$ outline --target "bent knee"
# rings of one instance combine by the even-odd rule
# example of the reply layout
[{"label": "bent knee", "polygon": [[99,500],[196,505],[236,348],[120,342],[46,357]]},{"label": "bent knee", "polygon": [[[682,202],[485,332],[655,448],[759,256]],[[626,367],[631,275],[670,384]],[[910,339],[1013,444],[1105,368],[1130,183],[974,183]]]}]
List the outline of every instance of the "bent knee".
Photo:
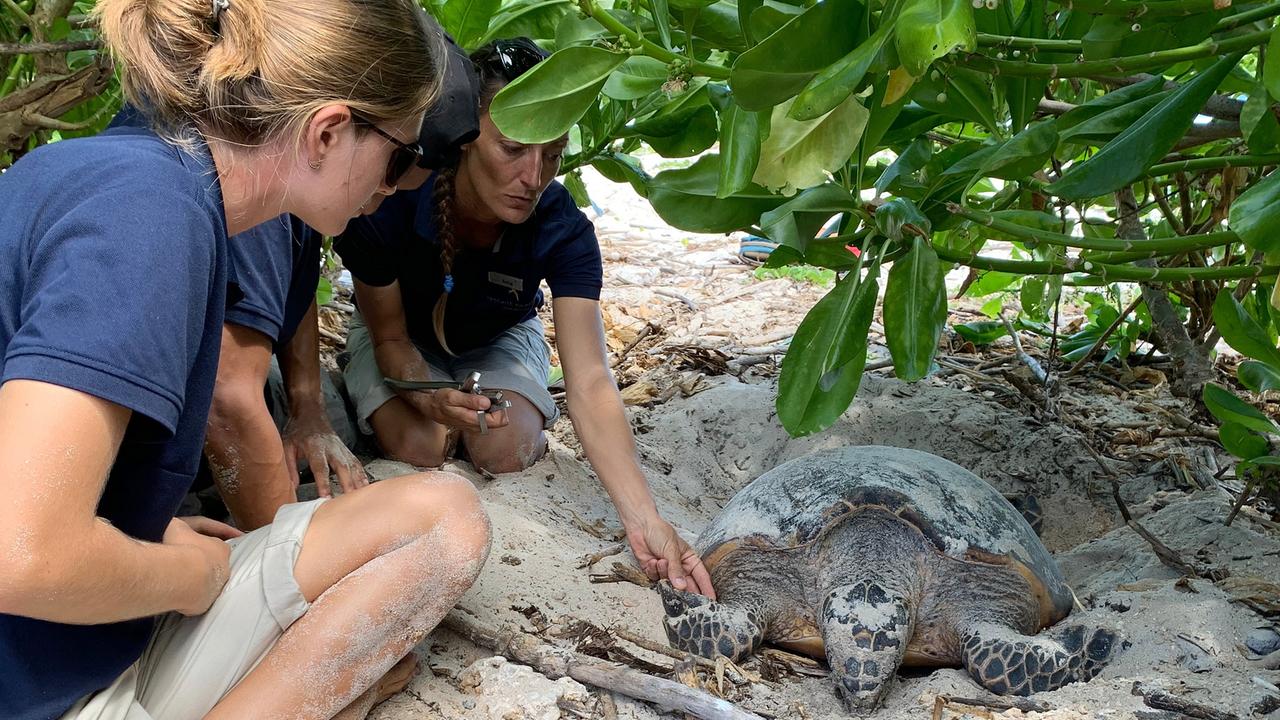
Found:
[{"label": "bent knee", "polygon": [[473,437],[468,439],[467,449],[473,465],[478,469],[497,474],[522,471],[533,465],[544,455],[547,446],[545,434],[541,431],[531,436],[494,442],[479,440]]},{"label": "bent knee", "polygon": [[489,519],[477,492],[469,480],[453,473],[434,471],[409,475],[395,479],[397,486],[393,503],[394,511],[417,529],[420,535],[431,535],[450,545],[454,551],[470,557],[487,555],[490,538],[490,526]]}]

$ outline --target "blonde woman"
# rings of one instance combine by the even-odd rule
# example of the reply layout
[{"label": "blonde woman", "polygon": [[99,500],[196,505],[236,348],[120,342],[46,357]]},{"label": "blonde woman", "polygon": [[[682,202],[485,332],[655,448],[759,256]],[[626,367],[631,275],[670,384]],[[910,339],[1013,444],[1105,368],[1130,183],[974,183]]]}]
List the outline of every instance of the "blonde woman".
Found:
[{"label": "blonde woman", "polygon": [[0,716],[10,720],[144,720],[363,717],[376,701],[403,686],[413,672],[407,655],[473,581],[488,553],[488,522],[469,483],[437,472],[394,479],[336,499],[283,506],[271,524],[247,535],[207,519],[173,517],[198,464],[216,371],[227,296],[227,238],[286,212],[324,233],[336,235],[370,198],[388,194],[421,153],[414,140],[439,83],[441,43],[411,0],[99,0],[95,9],[104,40],[122,68],[127,95],[146,115],[153,132],[115,132],[52,144],[27,154],[0,178],[0,482]]},{"label": "blonde woman", "polygon": [[[660,514],[637,458],[633,436],[616,385],[607,366],[599,303],[604,271],[592,223],[576,208],[566,189],[554,180],[567,139],[532,145],[517,142],[498,132],[486,110],[497,91],[546,57],[528,38],[497,41],[471,54],[479,73],[480,135],[462,148],[458,161],[435,174],[428,185],[387,198],[369,217],[355,221],[334,245],[355,278],[359,312],[347,343],[351,354],[344,376],[359,419],[391,456],[425,467],[443,463],[451,432],[457,431],[473,465],[489,472],[509,472],[528,467],[546,452],[544,429],[554,422],[558,410],[546,388],[549,352],[536,311],[543,301],[540,285],[545,279],[551,291],[557,343],[564,371],[569,413],[590,462],[617,509],[633,552],[650,578],[668,577],[676,587],[715,596],[700,558]],[[479,432],[477,412],[491,409],[487,398],[454,390],[427,392],[396,390],[383,379],[463,381],[472,371],[481,371],[483,387],[502,390],[511,408],[486,414],[487,433]],[[411,174],[404,186],[411,187],[419,180]]]}]

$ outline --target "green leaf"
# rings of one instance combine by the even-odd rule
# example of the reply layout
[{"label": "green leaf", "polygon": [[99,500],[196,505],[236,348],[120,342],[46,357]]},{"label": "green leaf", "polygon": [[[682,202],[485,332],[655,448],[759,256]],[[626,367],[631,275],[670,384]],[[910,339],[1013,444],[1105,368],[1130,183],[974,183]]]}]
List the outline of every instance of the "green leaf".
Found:
[{"label": "green leaf", "polygon": [[669,50],[672,46],[670,23],[670,13],[668,4],[668,0],[648,0],[650,9],[661,45]]},{"label": "green leaf", "polygon": [[613,152],[597,156],[590,164],[605,177],[614,182],[628,182],[639,195],[647,198],[651,179],[643,169],[638,160],[629,155]]},{"label": "green leaf", "polygon": [[575,4],[569,0],[521,0],[505,6],[490,22],[487,31],[477,44],[481,46],[496,39],[523,36],[536,40],[551,40],[555,38],[558,25],[564,15],[573,10]]},{"label": "green leaf", "polygon": [[500,0],[450,0],[443,5],[437,18],[445,30],[451,34],[459,46],[470,51],[478,47],[477,42],[486,32],[490,20],[500,7]]},{"label": "green leaf", "polygon": [[1138,31],[1134,32],[1135,18],[1123,15],[1108,15],[1097,18],[1082,39],[1084,60],[1103,60],[1119,56],[1132,56],[1196,44],[1208,37],[1214,25],[1200,16],[1168,20],[1137,17]]},{"label": "green leaf", "polygon": [[1005,290],[1019,280],[1022,276],[1016,274],[990,270],[981,273],[976,281],[969,285],[964,294],[971,297],[981,297]]},{"label": "green leaf", "polygon": [[677,228],[691,232],[722,233],[747,228],[756,223],[762,214],[781,204],[784,199],[753,184],[727,198],[717,200],[716,193],[720,171],[720,156],[706,155],[687,169],[670,170],[659,173],[650,183],[649,201],[665,222]]},{"label": "green leaf", "polygon": [[811,309],[799,326],[783,363],[776,406],[780,421],[792,436],[799,437],[824,430],[832,425],[849,406],[857,392],[866,360],[869,329],[878,292],[878,282],[873,276],[863,280],[851,272],[840,280],[835,287]]},{"label": "green leaf", "polygon": [[[761,216],[760,223],[762,230],[769,239],[783,246],[794,248],[801,258],[807,258],[810,244],[823,226],[836,214],[850,212],[858,207],[858,202],[849,192],[839,185],[830,182],[798,193],[794,198]],[[845,251],[845,259],[854,257]]]},{"label": "green leaf", "polygon": [[1177,89],[1168,97],[1089,159],[1072,167],[1063,178],[1048,187],[1049,192],[1068,199],[1083,199],[1109,194],[1135,180],[1167,153],[1183,137],[1204,104],[1243,56],[1238,53],[1222,59]]},{"label": "green leaf", "polygon": [[991,344],[1007,334],[1007,329],[1002,321],[976,321],[973,322],[955,325],[954,329],[961,338],[979,346]]},{"label": "green leaf", "polygon": [[896,21],[896,48],[902,65],[914,77],[923,77],[933,61],[944,56],[958,47],[972,52],[976,47],[976,31],[971,0],[908,0]]},{"label": "green leaf", "polygon": [[333,299],[335,294],[332,284],[328,278],[321,276],[318,282],[316,292],[316,302],[318,306],[324,306],[329,304]]},{"label": "green leaf", "polygon": [[1073,109],[1060,117],[1056,121],[1059,133],[1065,140],[1073,127],[1089,119],[1159,93],[1165,82],[1164,76],[1156,75],[1142,82],[1120,88],[1093,99]]},{"label": "green leaf", "polygon": [[882,194],[894,186],[895,182],[900,178],[909,178],[926,166],[932,155],[932,141],[927,138],[919,138],[906,148],[882,173],[876,181],[874,186],[877,193]]},{"label": "green leaf", "polygon": [[1280,428],[1261,411],[1245,402],[1229,391],[1214,383],[1206,383],[1202,392],[1202,398],[1209,411],[1223,423],[1232,422],[1258,432],[1274,434],[1280,434]]},{"label": "green leaf", "polygon": [[741,190],[749,185],[759,162],[761,144],[768,135],[770,117],[767,113],[744,110],[731,100],[727,108],[721,115],[721,135],[720,139],[721,171],[716,194],[717,198],[725,198]]},{"label": "green leaf", "polygon": [[1218,291],[1213,307],[1213,316],[1214,322],[1224,341],[1234,349],[1247,357],[1262,361],[1276,368],[1280,368],[1280,352],[1265,329],[1251,316],[1234,296],[1229,288],[1224,288]]},{"label": "green leaf", "polygon": [[627,58],[620,67],[610,75],[602,89],[603,94],[611,98],[624,101],[641,99],[660,89],[669,77],[667,64],[650,57],[637,55]]},{"label": "green leaf", "polygon": [[1240,126],[1250,151],[1256,154],[1265,154],[1271,152],[1280,141],[1280,123],[1270,109],[1271,101],[1268,91],[1262,82],[1258,82],[1250,93],[1241,111]]},{"label": "green leaf", "polygon": [[1244,460],[1249,460],[1267,454],[1270,449],[1269,443],[1265,437],[1243,426],[1233,422],[1223,422],[1219,429],[1219,437],[1224,448],[1233,455]]},{"label": "green leaf", "polygon": [[1032,125],[1006,141],[997,143],[985,152],[975,152],[946,170],[946,174],[970,174],[982,177],[993,177],[1012,180],[1020,179],[1039,170],[1057,147],[1058,136],[1052,121],[1045,121]]},{"label": "green leaf", "polygon": [[860,26],[864,6],[855,0],[827,0],[811,7],[755,46],[740,55],[732,68],[730,82],[735,98],[743,108],[751,110],[766,110],[795,96],[821,71],[857,47],[859,34],[851,29]]},{"label": "green leaf", "polygon": [[938,347],[938,342],[946,319],[947,303],[944,273],[934,250],[921,237],[915,237],[907,255],[893,263],[888,276],[883,307],[886,342],[890,350],[897,377],[909,382],[917,381],[928,374]]},{"label": "green leaf", "polygon": [[1267,48],[1263,73],[1264,80],[1267,89],[1273,99],[1280,100],[1280,24],[1273,29]]},{"label": "green leaf", "polygon": [[1249,248],[1267,253],[1280,249],[1280,172],[1274,172],[1256,182],[1230,204],[1228,227],[1234,231]]},{"label": "green leaf", "polygon": [[931,74],[917,81],[910,94],[911,99],[920,106],[948,118],[977,122],[995,135],[1004,136],[1001,120],[996,116],[992,100],[993,90],[989,77],[966,69],[952,68],[948,74],[935,80]]},{"label": "green leaf", "polygon": [[1237,376],[1242,385],[1254,392],[1258,393],[1275,390],[1280,390],[1280,370],[1268,364],[1254,360],[1246,360],[1240,364],[1237,370]]},{"label": "green leaf", "polygon": [[[1172,94],[1173,90],[1155,92],[1119,106],[1108,109],[1073,124],[1061,133],[1062,142],[1103,144],[1111,140],[1134,124],[1148,112]],[[1076,108],[1062,117],[1066,118],[1081,108]]]},{"label": "green leaf", "polygon": [[753,12],[764,4],[762,0],[738,0],[737,7],[739,23],[741,31],[748,46],[756,45],[756,40],[751,23],[751,16]]},{"label": "green leaf", "polygon": [[698,154],[715,143],[718,137],[717,115],[709,102],[709,94],[705,86],[705,80],[700,79],[690,89],[664,106],[650,117],[635,122],[623,135],[642,137],[656,152],[665,157],[685,157]]},{"label": "green leaf", "polygon": [[591,202],[588,191],[583,181],[580,170],[574,170],[567,174],[564,178],[563,184],[569,192],[577,207],[582,208],[590,206]]},{"label": "green leaf", "polygon": [[824,182],[829,169],[842,167],[854,152],[869,115],[868,111],[854,97],[850,97],[826,115],[811,121],[797,121],[787,116],[792,102],[785,102],[773,108],[769,136],[761,145],[759,162],[752,179],[758,184],[787,194]]},{"label": "green leaf", "polygon": [[501,89],[490,106],[490,117],[500,132],[514,140],[530,144],[551,142],[563,136],[597,99],[599,92],[611,73],[625,61],[628,56],[593,47],[570,47],[555,53]]},{"label": "green leaf", "polygon": [[856,90],[873,62],[880,53],[891,33],[892,23],[882,22],[880,28],[869,38],[848,54],[813,77],[797,97],[789,114],[796,120],[808,120],[818,117],[834,108]]},{"label": "green leaf", "polygon": [[1236,466],[1236,473],[1237,477],[1242,477],[1252,472],[1261,470],[1264,466],[1272,468],[1273,471],[1280,469],[1280,456],[1262,455],[1239,462]]}]

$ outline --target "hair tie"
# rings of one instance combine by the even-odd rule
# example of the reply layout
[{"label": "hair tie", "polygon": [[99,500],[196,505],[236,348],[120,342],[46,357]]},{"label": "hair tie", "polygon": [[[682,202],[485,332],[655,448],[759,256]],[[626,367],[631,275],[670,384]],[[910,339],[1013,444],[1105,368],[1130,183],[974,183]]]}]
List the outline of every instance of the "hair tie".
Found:
[{"label": "hair tie", "polygon": [[454,287],[454,280],[452,274],[445,274],[443,284],[443,289],[445,294],[450,294]]}]

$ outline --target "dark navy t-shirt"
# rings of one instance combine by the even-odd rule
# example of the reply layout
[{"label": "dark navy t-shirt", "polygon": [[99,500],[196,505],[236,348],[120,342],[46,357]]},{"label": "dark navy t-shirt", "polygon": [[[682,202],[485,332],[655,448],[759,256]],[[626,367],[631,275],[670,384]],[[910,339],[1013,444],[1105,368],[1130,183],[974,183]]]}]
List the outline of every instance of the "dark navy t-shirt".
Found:
[{"label": "dark navy t-shirt", "polygon": [[[493,250],[466,249],[464,238],[458,238],[459,249],[453,263],[454,288],[448,302],[444,324],[446,340],[456,354],[484,345],[507,329],[534,316],[544,300],[539,285],[545,278],[553,296],[599,300],[603,276],[601,255],[592,224],[574,204],[568,191],[556,181],[546,189],[529,220],[517,226],[507,226]],[[441,354],[432,325],[432,311],[443,290],[443,271],[434,220],[433,179],[416,191],[399,192],[386,199],[373,215],[354,219],[333,245],[352,275],[368,285],[385,286],[399,280],[409,335],[416,344]]]},{"label": "dark navy t-shirt", "polygon": [[[233,296],[226,313],[226,322],[250,328],[268,336],[277,349],[289,341],[314,300],[319,276],[322,237],[295,217],[282,215],[231,238],[228,248],[230,253],[230,279]],[[127,103],[111,122],[108,131],[114,133],[134,131],[148,133],[146,118]]]},{"label": "dark navy t-shirt", "polygon": [[229,244],[232,281],[242,296],[228,307],[225,321],[261,332],[272,340],[276,349],[288,343],[314,300],[320,275],[321,235],[292,215],[282,215],[232,237]]},{"label": "dark navy t-shirt", "polygon": [[[206,149],[186,153],[148,133],[135,131],[60,142],[35,149],[0,177],[0,339],[0,383],[24,378],[60,385],[103,398],[133,411],[96,512],[126,535],[158,543],[197,471],[216,372],[227,289],[226,233],[220,189]],[[0,614],[0,717],[10,720],[40,720],[57,717],[81,696],[107,686],[143,653],[154,623],[149,619],[93,626],[60,624]]]}]

